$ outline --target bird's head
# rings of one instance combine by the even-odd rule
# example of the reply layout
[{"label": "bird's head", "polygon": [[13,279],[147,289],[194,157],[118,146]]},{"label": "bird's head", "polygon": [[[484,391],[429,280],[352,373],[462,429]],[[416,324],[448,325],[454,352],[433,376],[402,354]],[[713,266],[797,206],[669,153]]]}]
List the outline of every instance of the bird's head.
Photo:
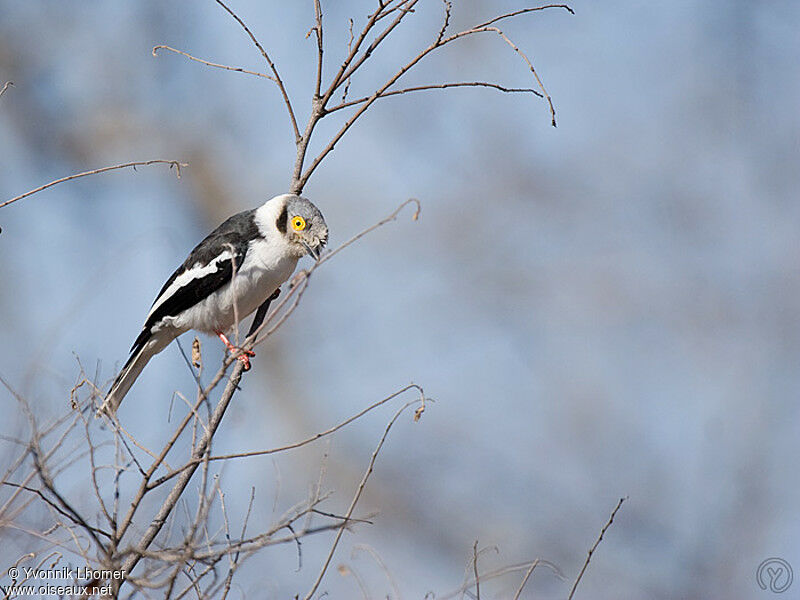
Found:
[{"label": "bird's head", "polygon": [[287,195],[285,205],[278,218],[277,227],[286,238],[290,245],[299,257],[307,254],[316,260],[320,258],[322,250],[328,241],[328,227],[322,214],[318,208],[307,199],[293,195]]}]

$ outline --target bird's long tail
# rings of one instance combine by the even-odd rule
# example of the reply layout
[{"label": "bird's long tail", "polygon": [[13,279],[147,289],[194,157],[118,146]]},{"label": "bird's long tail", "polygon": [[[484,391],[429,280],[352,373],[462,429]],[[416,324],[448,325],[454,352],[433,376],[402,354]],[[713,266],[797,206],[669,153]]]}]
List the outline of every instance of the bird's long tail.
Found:
[{"label": "bird's long tail", "polygon": [[173,337],[156,334],[143,344],[135,347],[110,389],[103,404],[97,413],[98,417],[103,413],[114,416],[121,402],[151,358],[165,348]]}]

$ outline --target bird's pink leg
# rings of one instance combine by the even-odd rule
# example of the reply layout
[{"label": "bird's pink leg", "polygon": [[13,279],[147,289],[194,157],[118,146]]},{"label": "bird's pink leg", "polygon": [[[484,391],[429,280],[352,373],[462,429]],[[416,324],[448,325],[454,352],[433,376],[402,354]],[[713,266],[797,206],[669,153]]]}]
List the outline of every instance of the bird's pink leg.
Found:
[{"label": "bird's pink leg", "polygon": [[222,332],[216,332],[216,333],[231,354],[239,354],[235,357],[243,364],[244,371],[248,371],[251,367],[249,357],[254,357],[255,353],[251,350],[247,350],[239,347],[234,346]]}]

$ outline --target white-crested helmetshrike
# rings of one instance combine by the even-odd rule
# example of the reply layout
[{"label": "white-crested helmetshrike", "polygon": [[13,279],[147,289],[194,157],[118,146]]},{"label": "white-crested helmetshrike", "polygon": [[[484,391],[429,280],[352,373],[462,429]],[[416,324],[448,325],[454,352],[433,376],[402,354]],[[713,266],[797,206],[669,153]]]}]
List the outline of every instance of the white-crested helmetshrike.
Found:
[{"label": "white-crested helmetshrike", "polygon": [[193,249],[185,261],[168,279],[154,301],[140,333],[133,344],[129,358],[114,382],[100,410],[112,415],[151,357],[160,352],[174,339],[190,329],[219,336],[229,351],[240,351],[238,358],[249,368],[249,357],[254,353],[235,348],[224,335],[236,323],[250,314],[274,294],[293,273],[299,260],[305,253],[318,260],[328,237],[328,228],[320,211],[308,200],[295,195],[287,194],[272,198],[260,207],[239,213],[226,220]]}]

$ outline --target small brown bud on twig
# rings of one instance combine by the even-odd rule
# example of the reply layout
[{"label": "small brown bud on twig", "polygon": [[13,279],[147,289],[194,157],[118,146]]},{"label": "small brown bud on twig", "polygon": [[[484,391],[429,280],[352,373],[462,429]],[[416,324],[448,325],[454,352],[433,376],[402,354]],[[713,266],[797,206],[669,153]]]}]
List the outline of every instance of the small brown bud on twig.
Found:
[{"label": "small brown bud on twig", "polygon": [[199,370],[202,368],[201,342],[199,338],[195,337],[192,343],[192,362],[193,366]]}]

